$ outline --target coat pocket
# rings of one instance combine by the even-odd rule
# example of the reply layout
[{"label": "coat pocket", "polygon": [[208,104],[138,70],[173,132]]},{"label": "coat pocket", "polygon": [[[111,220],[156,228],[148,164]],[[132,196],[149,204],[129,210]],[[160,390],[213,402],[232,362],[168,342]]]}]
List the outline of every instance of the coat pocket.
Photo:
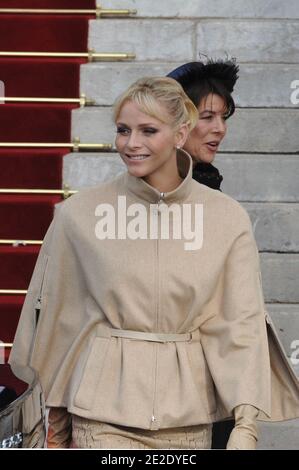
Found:
[{"label": "coat pocket", "polygon": [[96,393],[97,388],[101,375],[110,343],[110,338],[96,337],[93,341],[87,359],[76,395],[74,399],[74,405],[80,408],[88,410],[92,408]]}]

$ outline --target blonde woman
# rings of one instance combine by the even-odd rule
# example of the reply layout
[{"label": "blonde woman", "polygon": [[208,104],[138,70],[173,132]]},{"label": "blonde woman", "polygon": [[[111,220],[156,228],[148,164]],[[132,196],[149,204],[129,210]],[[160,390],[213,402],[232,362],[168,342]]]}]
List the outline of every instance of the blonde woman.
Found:
[{"label": "blonde woman", "polygon": [[[127,168],[126,172],[111,182],[81,191],[64,202],[55,217],[46,235],[30,285],[17,331],[10,360],[12,364],[29,364],[39,372],[49,409],[48,447],[66,447],[70,445],[81,448],[135,448],[140,449],[211,448],[211,422],[234,416],[236,423],[228,443],[227,449],[254,449],[256,444],[256,418],[274,416],[283,419],[298,412],[298,392],[293,383],[283,385],[275,396],[275,407],[271,409],[270,394],[271,378],[264,308],[259,276],[259,258],[248,215],[238,203],[229,197],[200,184],[192,179],[192,160],[189,154],[181,149],[198,119],[198,112],[179,84],[170,78],[149,78],[137,80],[118,100],[115,106],[116,147]],[[285,408],[285,395],[290,406]]]}]

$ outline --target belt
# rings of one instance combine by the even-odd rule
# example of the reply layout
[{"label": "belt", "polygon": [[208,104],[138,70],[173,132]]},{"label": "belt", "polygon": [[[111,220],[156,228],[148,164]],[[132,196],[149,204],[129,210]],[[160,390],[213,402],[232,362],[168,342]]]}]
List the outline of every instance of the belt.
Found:
[{"label": "belt", "polygon": [[186,342],[190,341],[194,338],[199,336],[199,329],[193,331],[189,333],[173,334],[163,333],[156,333],[136,331],[130,330],[116,329],[104,327],[102,328],[98,328],[98,333],[101,337],[101,329],[103,333],[103,336],[107,337],[108,336],[139,340],[157,342],[161,343],[176,342]]}]

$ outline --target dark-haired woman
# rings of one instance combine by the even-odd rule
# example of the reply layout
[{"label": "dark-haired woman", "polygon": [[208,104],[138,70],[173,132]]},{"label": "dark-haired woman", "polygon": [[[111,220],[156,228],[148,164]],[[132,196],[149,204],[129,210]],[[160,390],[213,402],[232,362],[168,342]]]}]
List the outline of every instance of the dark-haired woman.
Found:
[{"label": "dark-haired woman", "polygon": [[193,129],[188,138],[184,148],[193,157],[193,178],[199,182],[208,186],[214,189],[219,189],[223,178],[212,164],[220,144],[226,133],[226,120],[233,115],[235,108],[234,100],[231,94],[238,78],[238,66],[232,61],[214,61],[210,60],[205,63],[198,61],[184,64],[169,73],[168,76],[178,81],[182,86],[187,95],[199,110],[199,118],[197,126]]},{"label": "dark-haired woman", "polygon": [[[220,144],[225,136],[227,128],[226,121],[235,111],[234,99],[231,95],[238,77],[238,67],[233,61],[214,61],[210,60],[204,63],[200,61],[183,64],[168,74],[168,76],[178,81],[182,86],[185,92],[198,109],[199,113],[199,121],[189,135],[184,148],[193,158],[193,178],[200,183],[219,190],[223,179],[218,170],[212,163]],[[231,432],[234,426],[234,420],[230,420],[213,424],[212,449],[225,449]]]}]

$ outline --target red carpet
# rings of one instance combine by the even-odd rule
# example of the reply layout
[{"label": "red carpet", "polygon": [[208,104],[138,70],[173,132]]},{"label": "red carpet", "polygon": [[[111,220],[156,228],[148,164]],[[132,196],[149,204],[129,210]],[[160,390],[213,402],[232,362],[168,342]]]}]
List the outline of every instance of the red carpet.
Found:
[{"label": "red carpet", "polygon": [[0,105],[0,141],[5,142],[61,142],[65,143],[70,142],[71,136],[70,121],[71,123],[71,110],[78,106],[66,104],[14,104],[4,104]]},{"label": "red carpet", "polygon": [[95,18],[91,16],[82,17],[73,15],[49,15],[45,16],[41,15],[3,15],[1,18],[0,41],[0,51],[25,51],[73,52],[81,52],[86,50],[86,42],[88,26],[88,18]]},{"label": "red carpet", "polygon": [[57,149],[28,149],[22,148],[18,149],[14,148],[0,148],[0,188],[9,188],[54,189],[62,187],[62,157],[71,150],[67,148]]},{"label": "red carpet", "polygon": [[[53,217],[54,205],[61,201],[61,197],[56,195],[0,195],[0,219],[2,222],[0,226],[0,239],[16,239],[20,240],[24,239],[37,240],[43,239],[47,229]],[[11,286],[12,290],[15,287]]]},{"label": "red carpet", "polygon": [[0,0],[0,8],[36,8],[41,9],[45,8],[56,9],[95,9],[95,0]]},{"label": "red carpet", "polygon": [[10,342],[14,334],[18,321],[19,316],[19,312],[23,304],[24,296],[20,295],[12,296],[8,295],[6,296],[2,296],[2,300],[0,306],[0,313],[1,317],[4,316],[9,316],[10,320],[7,324],[6,328],[2,328],[1,324],[1,337],[3,342]]},{"label": "red carpet", "polygon": [[5,84],[5,95],[8,97],[40,97],[63,98],[70,98],[79,97],[79,93],[80,64],[87,62],[82,59],[62,59],[18,58],[0,58],[0,78]]},{"label": "red carpet", "polygon": [[[0,266],[0,281],[2,289],[10,289],[11,284],[16,289],[26,290],[29,284],[36,261],[40,246],[36,245],[21,246],[21,245],[16,247],[12,246],[0,246],[1,265]],[[14,296],[11,296],[12,303]]]},{"label": "red carpet", "polygon": [[[88,27],[89,15],[0,14],[0,51],[87,52]],[[32,58],[0,57],[0,79],[5,83],[5,96],[10,97],[33,97],[78,98],[79,92],[80,65],[87,61],[83,59],[55,58]],[[21,103],[0,104],[0,142],[41,142],[66,143],[71,141],[71,112],[77,106],[68,104],[49,104]],[[62,189],[62,157],[71,150],[66,148],[54,149],[44,148],[40,149],[20,148],[0,148],[0,188],[15,188]],[[42,240],[53,217],[55,204],[61,201],[62,197],[58,195],[34,195],[0,194],[0,239],[17,239]],[[40,247],[39,245],[20,246],[0,245],[0,289],[27,290]],[[0,295],[0,341],[12,343],[24,299],[22,295]],[[0,0],[0,8],[46,8],[95,9],[95,0]],[[9,367],[0,365],[0,385],[13,386],[20,394],[25,386],[10,374]],[[9,354],[9,349],[5,349],[6,360]]]}]

